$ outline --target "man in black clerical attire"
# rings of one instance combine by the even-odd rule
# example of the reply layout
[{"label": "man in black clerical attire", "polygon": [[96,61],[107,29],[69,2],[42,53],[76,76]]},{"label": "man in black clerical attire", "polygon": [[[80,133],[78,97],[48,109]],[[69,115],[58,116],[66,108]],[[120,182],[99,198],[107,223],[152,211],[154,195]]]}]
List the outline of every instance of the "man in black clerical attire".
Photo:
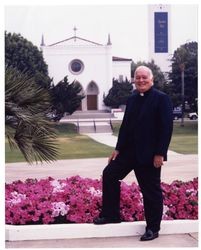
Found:
[{"label": "man in black clerical attire", "polygon": [[146,227],[144,235],[140,239],[141,241],[152,240],[159,236],[160,225],[163,212],[163,200],[160,175],[163,162],[167,160],[167,153],[172,133],[173,126],[172,107],[171,101],[167,95],[153,87],[153,73],[147,66],[138,66],[134,75],[134,80],[136,88],[127,103],[125,113],[119,133],[117,144],[115,150],[109,158],[108,163],[103,172],[103,187],[102,210],[98,218],[94,218],[94,224],[99,225],[109,223],[117,223],[121,222],[120,215],[120,182],[130,171],[134,170],[135,174],[143,196],[144,210],[146,222]]}]

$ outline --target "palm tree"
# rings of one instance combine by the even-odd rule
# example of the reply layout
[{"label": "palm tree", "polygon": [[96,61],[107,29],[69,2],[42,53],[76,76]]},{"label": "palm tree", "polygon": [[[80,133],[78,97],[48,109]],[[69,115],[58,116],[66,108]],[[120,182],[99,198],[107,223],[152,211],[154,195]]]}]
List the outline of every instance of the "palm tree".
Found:
[{"label": "palm tree", "polygon": [[22,73],[11,67],[6,67],[5,78],[5,133],[11,149],[15,148],[19,148],[27,162],[31,163],[34,161],[49,161],[56,160],[57,154],[57,146],[55,142],[56,133],[53,127],[53,124],[47,116],[51,105],[49,93],[44,89],[36,85],[33,78],[27,73]]}]

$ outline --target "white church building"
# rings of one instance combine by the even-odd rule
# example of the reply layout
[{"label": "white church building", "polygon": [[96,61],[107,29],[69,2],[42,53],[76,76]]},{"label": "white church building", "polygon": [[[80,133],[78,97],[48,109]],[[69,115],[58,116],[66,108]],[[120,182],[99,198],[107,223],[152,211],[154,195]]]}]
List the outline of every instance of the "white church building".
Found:
[{"label": "white church building", "polygon": [[45,62],[48,64],[49,75],[53,80],[54,84],[56,84],[66,76],[68,76],[68,80],[71,84],[74,81],[78,81],[82,88],[82,92],[85,96],[79,109],[83,111],[94,110],[103,110],[107,109],[104,104],[103,101],[104,96],[107,95],[109,90],[112,86],[112,82],[113,78],[123,81],[127,78],[129,82],[131,79],[131,65],[132,59],[116,57],[112,55],[112,45],[109,34],[108,36],[106,44],[102,44],[79,37],[76,34],[76,28],[74,28],[74,36],[68,38],[49,45],[45,45],[44,39],[42,36],[41,48]]},{"label": "white church building", "polygon": [[[112,45],[109,34],[105,44],[102,44],[83,38],[76,36],[76,27],[74,27],[74,35],[66,39],[46,46],[42,36],[41,48],[45,60],[48,66],[49,75],[53,80],[55,85],[67,75],[70,83],[77,80],[82,88],[82,92],[85,96],[81,104],[80,110],[84,111],[93,110],[103,110],[107,109],[102,101],[112,86],[112,78],[119,79],[121,82],[127,78],[131,82],[131,65],[132,59],[116,57],[112,53]],[[171,16],[170,5],[165,5],[157,4],[155,5],[148,5],[148,29],[149,37],[148,41],[149,61],[153,59],[157,65],[161,68],[162,72],[167,73],[170,69],[170,60],[169,62],[171,47],[170,24]]]}]

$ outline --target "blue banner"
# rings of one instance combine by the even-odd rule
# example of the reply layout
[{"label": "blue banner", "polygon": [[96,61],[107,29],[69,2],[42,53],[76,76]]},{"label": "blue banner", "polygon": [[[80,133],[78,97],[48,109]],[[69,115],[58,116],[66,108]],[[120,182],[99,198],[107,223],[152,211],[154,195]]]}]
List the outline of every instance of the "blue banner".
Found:
[{"label": "blue banner", "polygon": [[155,12],[154,15],[154,25],[155,45],[155,53],[168,53],[168,13],[166,12]]}]

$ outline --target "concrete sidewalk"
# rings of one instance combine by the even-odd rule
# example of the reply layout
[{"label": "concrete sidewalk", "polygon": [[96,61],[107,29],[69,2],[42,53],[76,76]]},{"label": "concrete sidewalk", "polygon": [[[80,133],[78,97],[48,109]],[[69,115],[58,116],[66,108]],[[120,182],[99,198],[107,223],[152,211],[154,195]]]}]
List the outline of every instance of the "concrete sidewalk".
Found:
[{"label": "concrete sidewalk", "polygon": [[134,248],[138,247],[139,248],[167,248],[176,247],[180,248],[191,247],[198,247],[198,236],[197,232],[192,234],[187,234],[165,235],[161,235],[156,239],[152,241],[144,242],[139,241],[139,237],[135,236],[123,237],[118,237],[96,238],[74,239],[48,240],[42,240],[26,241],[6,242],[6,248],[64,248]]},{"label": "concrete sidewalk", "polygon": [[[83,133],[88,136],[92,139],[100,143],[113,147],[115,147],[117,142],[117,136],[112,135],[114,134],[108,133]],[[174,155],[178,155],[180,154],[172,151],[168,151],[168,154]]]},{"label": "concrete sidewalk", "polygon": [[[57,179],[60,179],[72,176],[73,175],[79,175],[83,177],[87,177],[97,179],[101,177],[103,169],[107,164],[107,158],[92,158],[90,159],[85,159],[59,160],[55,162],[51,163],[36,164],[30,165],[26,162],[14,163],[7,163],[5,167],[5,179],[7,183],[11,182],[15,180],[24,180],[28,178],[39,178],[37,179],[45,178],[51,176]],[[198,176],[198,155],[172,155],[170,154],[167,161],[162,168],[162,175],[161,179],[163,182],[170,183],[175,180],[181,180],[185,181],[192,180],[193,178]],[[130,183],[136,181],[133,171],[124,179],[125,182]]]}]

